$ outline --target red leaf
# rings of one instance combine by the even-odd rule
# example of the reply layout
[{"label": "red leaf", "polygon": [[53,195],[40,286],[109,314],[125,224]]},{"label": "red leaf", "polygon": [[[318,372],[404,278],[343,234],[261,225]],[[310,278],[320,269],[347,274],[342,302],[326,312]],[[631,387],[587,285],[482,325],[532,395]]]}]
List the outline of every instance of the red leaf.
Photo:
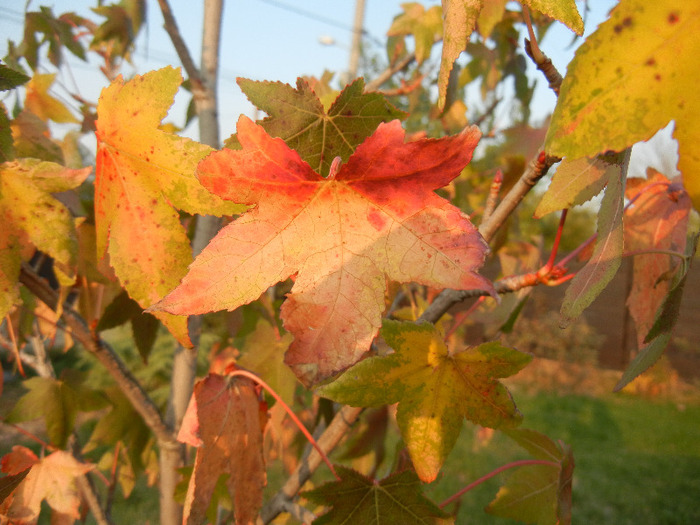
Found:
[{"label": "red leaf", "polygon": [[[650,178],[641,184],[634,184],[633,191],[628,191],[628,198],[641,194],[628,211],[625,226],[625,246],[629,251],[644,250],[671,250],[682,254],[685,249],[689,212],[692,204],[688,195],[678,184],[673,184],[661,173],[649,171]],[[636,325],[638,345],[642,346],[646,336],[654,322],[657,311],[669,292],[670,278],[665,278],[678,264],[678,260],[662,253],[638,254],[634,259],[633,282],[627,302],[628,307]]]},{"label": "red leaf", "polygon": [[250,380],[242,378],[231,379],[220,375],[211,374],[197,383],[180,431],[179,440],[199,447],[185,502],[185,523],[203,523],[212,494],[220,474],[229,473],[227,484],[234,505],[236,523],[253,523],[262,504],[262,491],[266,483],[266,478],[263,454],[263,429],[267,414],[262,415],[259,398],[254,386]]},{"label": "red leaf", "polygon": [[417,283],[443,288],[494,290],[490,282],[475,272],[483,263],[487,246],[466,215],[433,192],[455,178],[470,159],[480,133],[473,127],[454,137],[404,143],[404,132],[398,120],[382,125],[362,144],[334,176],[323,178],[281,140],[273,138],[247,118],[240,117],[237,134],[243,149],[238,151],[224,150],[211,155],[198,165],[199,181],[212,192],[226,199],[255,207],[222,230],[196,259],[180,286],[154,307],[174,314],[194,314],[223,309],[231,310],[257,299],[267,288],[296,274],[295,284],[281,310],[285,326],[296,338],[286,354],[286,361],[305,384],[313,384],[357,362],[368,349],[379,329],[387,280]]}]

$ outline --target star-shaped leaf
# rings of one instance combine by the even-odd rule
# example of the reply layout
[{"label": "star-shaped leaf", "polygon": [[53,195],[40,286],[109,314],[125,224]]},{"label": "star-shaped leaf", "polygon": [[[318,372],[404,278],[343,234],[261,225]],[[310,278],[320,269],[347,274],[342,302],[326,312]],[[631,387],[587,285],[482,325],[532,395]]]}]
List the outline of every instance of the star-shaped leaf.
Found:
[{"label": "star-shaped leaf", "polygon": [[365,525],[402,524],[448,525],[454,521],[422,494],[420,482],[412,471],[405,471],[394,474],[380,481],[375,481],[353,470],[337,465],[336,470],[341,480],[330,482],[316,489],[302,493],[304,497],[315,503],[333,507],[328,512],[314,521],[313,525],[332,525],[352,522]]},{"label": "star-shaped leaf", "polygon": [[81,184],[90,173],[91,168],[76,170],[66,168],[57,164],[30,159],[16,161],[0,164],[0,317],[4,317],[12,305],[19,301],[18,283],[23,249],[33,246],[50,255],[56,262],[55,273],[62,286],[74,283],[78,244],[74,221],[69,210],[50,194],[73,189]]},{"label": "star-shaped leaf", "polygon": [[[160,130],[159,126],[173,100],[182,79],[178,69],[166,68],[124,82],[120,77],[102,92],[98,106],[97,135],[98,145],[95,190],[95,212],[98,257],[108,253],[110,262],[128,294],[145,309],[160,299],[179,282],[192,258],[190,244],[176,208],[191,213],[218,215],[240,213],[244,207],[224,202],[201,186],[194,175],[197,163],[213,150],[207,146]],[[186,318],[156,312],[157,316],[181,343],[190,345]]]},{"label": "star-shaped leaf", "polygon": [[474,127],[454,137],[404,143],[404,132],[398,121],[380,125],[340,169],[324,179],[280,139],[273,139],[259,126],[242,116],[238,124],[238,137],[244,150],[223,150],[208,157],[197,167],[201,184],[225,198],[255,207],[223,229],[195,260],[181,284],[154,308],[177,314],[194,314],[224,309],[231,310],[257,299],[269,286],[295,275],[295,283],[280,311],[287,330],[296,337],[286,355],[286,361],[305,384],[313,384],[357,362],[368,349],[380,326],[387,279],[400,282],[413,281],[440,288],[493,290],[491,283],[474,272],[483,262],[487,246],[465,214],[432,191],[454,179],[469,161],[480,134]]},{"label": "star-shaped leaf", "polygon": [[511,474],[505,484],[500,488],[496,497],[486,508],[486,512],[499,516],[539,525],[567,525],[571,523],[572,487],[574,463],[571,447],[561,442],[556,443],[546,436],[535,431],[527,429],[514,429],[505,432],[542,463],[520,466]]},{"label": "star-shaped leaf", "polygon": [[696,147],[700,124],[700,100],[696,95],[696,87],[700,82],[700,70],[697,66],[697,58],[700,54],[700,40],[696,36],[700,30],[700,4],[696,2],[621,0],[612,11],[610,16],[577,50],[574,59],[568,66],[546,140],[547,151],[554,155],[575,157],[590,156],[609,150],[620,151],[640,141],[647,140],[675,119],[674,137],[679,141],[679,169],[695,207],[700,210],[700,154]]},{"label": "star-shaped leaf", "polygon": [[[405,117],[405,113],[397,109],[380,93],[364,93],[364,80],[359,78],[345,88],[326,112],[323,105],[306,80],[298,78],[296,90],[283,82],[262,82],[239,78],[238,83],[241,89],[255,106],[270,115],[259,123],[270,136],[280,138],[318,173],[327,174],[333,160],[337,155],[345,162],[358,145],[371,135],[380,123]],[[232,145],[235,141],[230,140],[226,145]]]},{"label": "star-shaped leaf", "polygon": [[485,427],[516,426],[522,418],[508,391],[497,379],[515,374],[533,359],[531,355],[490,342],[458,352],[449,352],[441,333],[431,324],[418,324],[385,320],[380,334],[395,352],[388,355],[367,358],[351,368],[333,381],[316,389],[318,394],[338,402],[356,406],[375,406],[398,403],[397,420],[419,477],[427,483],[434,480],[457,439],[464,417]]}]

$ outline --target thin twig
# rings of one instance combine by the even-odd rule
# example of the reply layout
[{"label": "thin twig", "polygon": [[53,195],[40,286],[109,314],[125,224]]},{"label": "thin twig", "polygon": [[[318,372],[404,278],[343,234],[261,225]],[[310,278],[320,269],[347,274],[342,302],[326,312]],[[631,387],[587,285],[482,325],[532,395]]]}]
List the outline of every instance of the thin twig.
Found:
[{"label": "thin twig", "polygon": [[549,83],[549,86],[554,92],[558,96],[560,92],[561,85],[563,81],[563,77],[558,71],[549,57],[540,51],[538,50],[542,57],[541,61],[536,60],[533,53],[533,47],[531,41],[525,38],[525,51],[535,64],[538,70],[542,72]]},{"label": "thin twig", "polygon": [[[104,341],[97,336],[92,334],[82,317],[66,304],[63,309],[62,317],[77,341],[103,364],[137,412],[143,417],[145,423],[153,432],[162,448],[180,447],[174,435],[167,429],[156,406],[133,375],[113,349]],[[20,282],[26,286],[35,296],[55,311],[58,305],[58,294],[27,264],[23,263],[20,275]]]},{"label": "thin twig", "polygon": [[502,466],[476,480],[465,487],[452,496],[441,502],[438,506],[442,508],[459,499],[463,495],[482,483],[506,470],[513,468],[530,465],[543,465],[558,468],[562,467],[559,463],[543,460],[530,459],[526,460],[515,461]]},{"label": "thin twig", "polygon": [[[480,225],[479,230],[483,237],[488,243],[525,196],[546,173],[551,166],[560,159],[556,157],[546,155],[543,149],[528,165],[525,171],[517,182],[506,195],[491,215]],[[436,322],[454,305],[470,297],[478,297],[489,294],[482,290],[471,290],[461,291],[446,289],[438,295],[420,317],[418,321]],[[525,286],[531,286],[527,281],[517,288],[510,288],[505,279],[500,281],[501,287],[496,283],[496,293],[510,293]]]},{"label": "thin twig", "polygon": [[307,440],[321,456],[322,459],[326,464],[336,479],[341,480],[336,472],[332,464],[323,450],[308,430],[302,423],[286,402],[282,399],[280,395],[258,376],[246,370],[239,369],[232,372],[229,377],[243,376],[258,384],[268,392],[285,410],[299,430],[303,433]]},{"label": "thin twig", "polygon": [[383,84],[398,72],[406,68],[409,64],[415,60],[415,53],[410,53],[402,59],[387,68],[382,72],[373,80],[366,84],[365,89],[366,92],[375,91]]},{"label": "thin twig", "polygon": [[[274,497],[269,500],[263,508],[260,515],[264,523],[268,523],[285,510],[287,503],[292,501],[296,494],[320,464],[322,460],[320,454],[313,449],[308,458],[299,464],[295,470],[288,478],[285,484]],[[344,406],[335,416],[328,427],[318,439],[318,446],[327,454],[331,452],[358,418],[364,408]]]},{"label": "thin twig", "polygon": [[194,62],[187,46],[182,37],[169,4],[167,0],[157,0],[164,19],[164,28],[170,38],[184,68],[188,76],[191,80],[195,89],[205,89],[201,78],[200,72]]}]

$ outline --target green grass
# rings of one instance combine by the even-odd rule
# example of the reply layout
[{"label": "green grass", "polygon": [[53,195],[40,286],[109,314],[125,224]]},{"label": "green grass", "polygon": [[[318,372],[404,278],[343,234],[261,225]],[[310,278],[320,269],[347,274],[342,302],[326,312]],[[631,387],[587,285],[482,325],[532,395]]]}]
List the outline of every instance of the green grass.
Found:
[{"label": "green grass", "polygon": [[[523,426],[543,432],[553,439],[560,439],[572,446],[575,462],[573,489],[573,522],[590,524],[679,525],[700,522],[700,405],[679,406],[669,402],[657,402],[621,395],[598,398],[579,395],[556,395],[549,392],[532,395],[516,395],[516,400],[525,417]],[[466,424],[457,446],[448,460],[443,477],[428,490],[433,499],[439,502],[469,483],[508,461],[527,457],[507,438],[497,433],[489,445],[478,452],[474,451],[473,427]],[[457,524],[503,524],[512,522],[485,514],[482,509],[491,501],[507,474],[489,480],[464,496],[458,515]]]}]

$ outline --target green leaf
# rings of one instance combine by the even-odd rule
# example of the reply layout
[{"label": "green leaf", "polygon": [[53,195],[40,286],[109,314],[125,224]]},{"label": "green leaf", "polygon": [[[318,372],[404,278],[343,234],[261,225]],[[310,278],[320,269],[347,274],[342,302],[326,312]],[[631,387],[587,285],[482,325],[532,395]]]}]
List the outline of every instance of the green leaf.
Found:
[{"label": "green leaf", "polygon": [[146,363],[157,337],[158,329],[160,325],[158,321],[153,315],[144,312],[137,302],[130,298],[125,290],[117,296],[107,307],[101,317],[97,326],[97,331],[102,331],[107,330],[131,321],[134,340],[140,355]]},{"label": "green leaf", "polygon": [[21,72],[11,68],[3,64],[0,64],[0,91],[6,91],[17,87],[26,83],[30,80],[30,77]]},{"label": "green leaf", "polygon": [[45,420],[47,433],[51,443],[59,448],[64,448],[68,437],[73,430],[76,415],[79,410],[93,410],[104,405],[93,391],[85,388],[78,384],[70,385],[69,382],[50,378],[34,377],[22,383],[29,391],[21,397],[6,419],[9,423],[14,423],[41,418]]},{"label": "green leaf", "polygon": [[465,50],[469,37],[475,28],[477,19],[484,5],[484,0],[443,0],[443,6],[444,28],[443,45],[438,83],[439,92],[438,107],[442,110],[445,106],[447,91],[451,72],[455,61],[461,52]]},{"label": "green leaf", "polygon": [[584,31],[584,23],[579,13],[574,0],[521,0],[521,2],[529,7],[563,23],[581,37]]},{"label": "green leaf", "polygon": [[546,149],[550,154],[575,158],[594,155],[608,150],[621,151],[639,141],[646,140],[675,119],[675,136],[679,143],[679,169],[696,208],[700,208],[700,152],[696,147],[697,137],[700,132],[700,100],[695,93],[700,81],[700,70],[697,66],[697,58],[700,54],[700,6],[699,2],[679,2],[671,0],[621,0],[612,11],[610,17],[579,47],[563,82],[546,141]]},{"label": "green leaf", "polygon": [[[296,90],[283,82],[262,82],[239,78],[238,83],[241,89],[255,106],[266,112],[270,116],[258,122],[271,137],[280,137],[293,149],[319,174],[327,176],[333,159],[338,155],[345,163],[358,145],[374,132],[380,123],[405,118],[405,113],[395,108],[380,93],[364,93],[364,82],[361,78],[346,86],[327,112],[309,84],[302,78],[298,78]],[[234,136],[225,143],[227,147],[236,147],[237,141]]]},{"label": "green leaf", "polygon": [[574,463],[571,448],[563,443],[557,444],[543,434],[527,429],[517,429],[505,432],[538,459],[552,463],[550,464],[535,464],[520,466],[511,474],[494,499],[486,508],[487,512],[498,516],[515,519],[520,522],[535,523],[539,525],[562,525],[571,523],[571,494]]},{"label": "green leaf", "polygon": [[105,393],[111,405],[111,410],[98,420],[88,442],[84,448],[84,453],[92,450],[99,445],[115,446],[119,441],[125,445],[130,463],[136,475],[140,474],[145,469],[143,453],[149,441],[151,434],[140,415],[134,410],[133,406],[117,386],[105,389]]},{"label": "green leaf", "polygon": [[585,157],[574,159],[565,158],[557,168],[550,185],[539,204],[534,214],[535,218],[540,218],[549,213],[585,203],[599,193],[611,177],[620,176],[620,165],[610,161],[604,157],[600,156],[592,159]]},{"label": "green leaf", "polygon": [[429,58],[433,46],[442,36],[443,27],[442,22],[442,7],[435,5],[426,10],[424,6],[415,2],[400,4],[404,12],[394,18],[392,24],[387,32],[387,36],[392,36],[413,35],[415,42],[415,50],[416,60],[418,64],[422,64],[425,60]]},{"label": "green leaf", "polygon": [[615,393],[620,390],[656,363],[665,350],[670,340],[672,331],[677,321],[683,292],[691,262],[696,251],[700,234],[696,234],[686,242],[685,260],[675,278],[676,282],[671,288],[664,302],[659,309],[654,323],[645,339],[646,346],[642,348],[623,374],[622,378],[614,388]]},{"label": "green leaf", "polygon": [[387,344],[395,350],[393,354],[367,358],[349,369],[332,382],[317,389],[319,395],[351,406],[379,406],[398,402],[397,421],[419,477],[427,483],[434,480],[457,439],[464,418],[486,427],[513,427],[520,423],[521,417],[507,389],[496,379],[513,375],[531,361],[531,355],[504,347],[496,342],[485,343],[477,347],[450,353],[435,325],[384,320],[381,333]]},{"label": "green leaf", "polygon": [[15,158],[15,154],[12,133],[10,125],[10,121],[5,104],[0,102],[0,163],[6,162]]},{"label": "green leaf", "polygon": [[[82,24],[82,19],[69,13],[56,18],[50,7],[41,6],[39,11],[25,13],[24,36],[22,44],[23,54],[32,69],[36,70],[39,64],[38,50],[44,43],[48,43],[48,58],[54,66],[59,67],[63,60],[63,50],[64,46],[76,56],[84,60],[86,59],[85,52],[80,40],[73,32],[73,28]],[[44,37],[39,41],[36,36],[37,32]]]},{"label": "green leaf", "polygon": [[623,245],[623,228],[624,194],[625,181],[620,175],[619,170],[611,170],[608,174],[606,191],[601,203],[598,219],[598,227],[596,243],[592,256],[585,266],[577,272],[566,291],[561,313],[565,322],[569,322],[577,318],[598,296],[605,288],[616,274],[621,264]]},{"label": "green leaf", "polygon": [[315,503],[332,507],[329,512],[313,521],[314,525],[329,525],[353,523],[365,525],[398,524],[420,524],[445,525],[453,523],[452,519],[422,494],[421,485],[415,474],[410,471],[399,472],[377,482],[351,469],[336,465],[336,470],[341,479],[327,483],[311,491],[303,492],[302,496]]}]

